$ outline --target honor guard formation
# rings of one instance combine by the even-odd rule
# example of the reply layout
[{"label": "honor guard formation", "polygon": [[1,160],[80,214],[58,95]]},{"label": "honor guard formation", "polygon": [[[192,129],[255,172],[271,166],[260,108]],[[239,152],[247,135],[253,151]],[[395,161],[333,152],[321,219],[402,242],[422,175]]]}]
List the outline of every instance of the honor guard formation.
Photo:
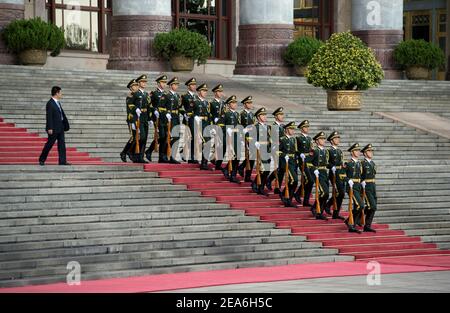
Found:
[{"label": "honor guard formation", "polygon": [[[157,88],[149,94],[146,90],[149,78],[144,74],[138,78],[131,80],[128,85],[129,92],[126,98],[127,121],[130,137],[120,155],[123,162],[127,162],[127,156],[133,163],[147,163],[152,161],[152,152],[158,152],[158,163],[180,164],[181,161],[199,165],[201,171],[220,170],[231,183],[240,183],[238,175],[246,182],[251,183],[252,190],[259,195],[268,196],[272,191],[279,196],[285,207],[297,207],[293,201],[311,208],[312,215],[318,220],[327,220],[326,214],[336,220],[343,220],[350,233],[373,232],[372,223],[377,207],[377,200],[375,179],[376,173],[376,166],[373,160],[374,147],[370,144],[362,148],[357,142],[348,149],[351,157],[346,163],[340,145],[340,135],[336,130],[327,136],[323,131],[313,137],[309,135],[310,121],[306,120],[297,125],[295,122],[284,123],[284,108],[279,108],[272,113],[274,120],[273,124],[268,124],[266,107],[253,112],[253,97],[249,96],[242,100],[243,110],[238,112],[238,98],[233,95],[224,100],[224,86],[220,84],[212,89],[215,98],[210,102],[207,98],[209,87],[205,84],[198,84],[194,77],[186,81],[187,92],[181,96],[177,93],[180,83],[177,77],[170,79],[164,74],[156,79]],[[340,214],[346,193],[349,203],[348,218],[343,218]],[[151,130],[155,133],[150,147],[146,150],[148,135]],[[311,205],[310,200],[314,188],[315,200]],[[213,164],[212,169],[208,166],[209,162]],[[184,132],[180,131],[183,124]],[[361,161],[361,152],[364,157]]]}]

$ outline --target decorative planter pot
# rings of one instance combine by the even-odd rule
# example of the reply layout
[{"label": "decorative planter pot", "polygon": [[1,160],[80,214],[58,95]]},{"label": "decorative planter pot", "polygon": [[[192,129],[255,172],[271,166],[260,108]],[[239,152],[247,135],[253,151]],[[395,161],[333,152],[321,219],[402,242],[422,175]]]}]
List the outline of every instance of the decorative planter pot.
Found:
[{"label": "decorative planter pot", "polygon": [[194,66],[194,61],[192,58],[183,56],[173,56],[170,60],[172,71],[177,72],[190,72],[193,70]]},{"label": "decorative planter pot", "polygon": [[328,110],[333,111],[357,111],[361,110],[362,99],[361,94],[362,96],[362,91],[342,90],[343,91],[327,90],[328,97],[327,102]]},{"label": "decorative planter pot", "polygon": [[45,50],[39,50],[31,49],[29,50],[25,50],[19,53],[19,61],[20,61],[22,65],[37,66],[42,66],[46,64],[47,58],[47,51]]},{"label": "decorative planter pot", "polygon": [[429,79],[432,71],[427,68],[419,66],[411,66],[406,69],[406,75],[408,79],[413,80],[427,80]]},{"label": "decorative planter pot", "polygon": [[295,71],[296,75],[300,77],[304,77],[305,75],[306,69],[307,71],[307,66],[294,66]]}]

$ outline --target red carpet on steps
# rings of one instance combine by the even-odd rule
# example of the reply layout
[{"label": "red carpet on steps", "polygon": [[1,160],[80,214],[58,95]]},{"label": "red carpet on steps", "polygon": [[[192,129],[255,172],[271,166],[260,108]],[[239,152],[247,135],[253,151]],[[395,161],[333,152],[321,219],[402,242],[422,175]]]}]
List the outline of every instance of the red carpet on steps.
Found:
[{"label": "red carpet on steps", "polygon": [[[366,280],[366,276],[371,273],[372,269],[368,267],[366,262],[344,262],[338,263],[304,264],[273,267],[254,268],[201,272],[196,272],[169,274],[91,281],[84,281],[78,286],[70,286],[63,283],[48,285],[0,289],[0,293],[140,293],[164,291],[216,286],[251,283],[259,283],[285,281],[352,276],[361,276],[362,281]],[[382,275],[393,274],[441,271],[450,271],[450,266],[432,266],[387,264],[382,263],[380,267]]]},{"label": "red carpet on steps", "polygon": [[[200,191],[203,196],[215,197],[219,203],[229,204],[233,209],[244,210],[247,215],[260,217],[262,221],[274,223],[278,228],[287,228],[292,230],[293,235],[305,236],[310,241],[321,242],[324,247],[338,249],[340,254],[354,256],[356,260],[391,260],[395,257],[413,257],[418,261],[424,256],[446,256],[450,259],[450,251],[439,250],[435,244],[422,242],[420,237],[407,236],[403,231],[389,229],[388,225],[374,224],[377,233],[349,234],[343,222],[338,220],[318,221],[313,218],[310,209],[302,207],[294,208],[285,208],[277,195],[266,197],[252,193],[250,183],[233,184],[227,181],[220,171],[200,171],[197,165],[183,164],[179,165],[163,164],[149,164],[145,166],[145,171],[158,172],[159,177],[172,178],[175,184],[187,185],[189,190]],[[424,258],[421,265],[434,265],[427,262],[434,258]],[[343,212],[343,217],[347,213]]]},{"label": "red carpet on steps", "polygon": [[[14,165],[18,164],[23,165],[34,165],[39,164],[39,157],[45,144],[48,139],[40,137],[37,133],[31,133],[23,128],[17,128],[14,124],[4,122],[3,118],[0,118],[0,165]],[[80,152],[73,148],[67,147],[67,161],[75,165],[90,164],[104,164],[101,158],[90,157],[88,153]],[[47,165],[58,164],[58,160],[57,143],[55,145],[50,153],[46,163]]]}]

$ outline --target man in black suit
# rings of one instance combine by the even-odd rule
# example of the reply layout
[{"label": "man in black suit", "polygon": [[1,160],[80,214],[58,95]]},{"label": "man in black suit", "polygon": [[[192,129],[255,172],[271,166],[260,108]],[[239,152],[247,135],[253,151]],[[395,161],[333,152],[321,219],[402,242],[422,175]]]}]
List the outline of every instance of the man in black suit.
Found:
[{"label": "man in black suit", "polygon": [[49,153],[57,140],[58,142],[59,165],[70,165],[66,159],[65,132],[69,130],[69,124],[66,116],[61,106],[60,100],[61,100],[63,95],[60,87],[56,86],[52,88],[52,98],[48,102],[46,106],[46,131],[48,134],[48,140],[45,145],[39,160],[40,165],[43,166],[44,165]]}]

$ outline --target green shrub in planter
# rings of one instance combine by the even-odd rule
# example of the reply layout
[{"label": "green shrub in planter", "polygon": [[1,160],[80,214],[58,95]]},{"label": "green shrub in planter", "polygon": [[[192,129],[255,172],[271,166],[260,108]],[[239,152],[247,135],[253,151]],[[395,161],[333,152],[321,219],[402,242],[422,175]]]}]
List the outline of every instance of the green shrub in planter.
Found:
[{"label": "green shrub in planter", "polygon": [[445,56],[442,50],[437,46],[422,39],[420,40],[410,40],[402,42],[397,46],[394,52],[394,58],[397,63],[404,68],[412,67],[414,66],[423,67],[432,70],[441,67],[445,65]]},{"label": "green shrub in planter", "polygon": [[211,48],[206,38],[202,35],[198,33],[190,31],[181,27],[180,29],[174,29],[167,33],[160,33],[155,36],[154,43],[154,49],[158,56],[160,56],[169,61],[173,56],[182,56],[191,58],[199,64],[205,64],[208,58],[211,54]]},{"label": "green shrub in planter", "polygon": [[317,39],[309,37],[300,37],[293,42],[288,46],[284,55],[285,61],[290,64],[296,66],[307,66],[309,62],[310,62],[314,55],[323,44],[323,42]]},{"label": "green shrub in planter", "polygon": [[40,50],[51,51],[51,55],[55,56],[59,55],[62,48],[64,48],[65,43],[64,32],[54,24],[44,22],[38,16],[37,18],[26,20],[24,19],[16,20],[9,24],[3,31],[3,38],[8,49],[13,52],[18,53],[28,50]]},{"label": "green shrub in planter", "polygon": [[309,64],[306,76],[309,83],[317,87],[322,87],[328,90],[365,90],[377,86],[384,77],[384,73],[372,50],[367,47],[361,40],[348,32],[333,34],[330,38],[316,53]]}]

